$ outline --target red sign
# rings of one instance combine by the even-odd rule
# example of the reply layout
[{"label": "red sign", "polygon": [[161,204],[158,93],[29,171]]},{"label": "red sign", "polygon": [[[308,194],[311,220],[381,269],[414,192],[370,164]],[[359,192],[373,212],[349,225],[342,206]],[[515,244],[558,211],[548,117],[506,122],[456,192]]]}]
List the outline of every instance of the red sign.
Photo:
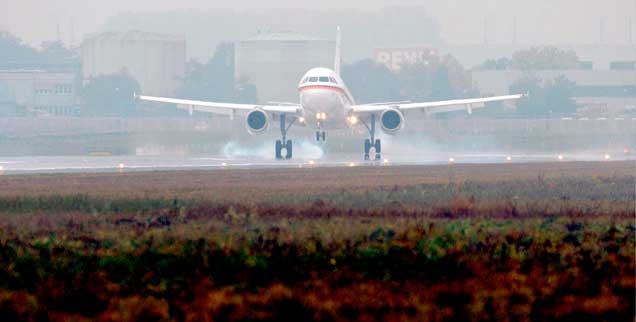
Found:
[{"label": "red sign", "polygon": [[437,60],[438,58],[438,52],[434,49],[426,47],[412,47],[410,48],[383,48],[374,50],[374,58],[375,62],[383,64],[393,71],[399,70],[401,66],[418,63],[422,63],[427,64]]}]

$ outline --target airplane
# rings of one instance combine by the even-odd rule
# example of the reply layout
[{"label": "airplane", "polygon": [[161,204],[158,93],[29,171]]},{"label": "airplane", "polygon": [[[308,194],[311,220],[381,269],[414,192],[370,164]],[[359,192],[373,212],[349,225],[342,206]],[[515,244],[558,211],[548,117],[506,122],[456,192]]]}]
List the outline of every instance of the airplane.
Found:
[{"label": "airplane", "polygon": [[139,100],[155,102],[176,104],[178,108],[187,109],[191,115],[194,111],[226,115],[232,118],[238,114],[245,115],[247,131],[251,134],[261,134],[267,130],[271,122],[278,122],[281,138],[275,144],[276,159],[291,159],[293,155],[292,141],[287,139],[287,134],[292,125],[308,126],[309,123],[316,128],[315,137],[317,141],[326,141],[326,130],[333,130],[364,125],[370,137],[364,140],[364,159],[369,161],[373,151],[375,160],[381,160],[382,147],[381,140],[376,138],[378,122],[384,134],[394,135],[405,127],[405,111],[420,109],[428,115],[463,110],[471,114],[473,109],[485,107],[486,103],[517,100],[526,95],[512,95],[467,99],[463,99],[429,102],[414,102],[406,101],[364,104],[357,104],[340,76],[341,54],[341,32],[338,26],[337,31],[334,69],[320,67],[311,69],[304,74],[298,85],[299,103],[271,102],[267,104],[243,104],[201,101],[173,98],[135,95]]}]

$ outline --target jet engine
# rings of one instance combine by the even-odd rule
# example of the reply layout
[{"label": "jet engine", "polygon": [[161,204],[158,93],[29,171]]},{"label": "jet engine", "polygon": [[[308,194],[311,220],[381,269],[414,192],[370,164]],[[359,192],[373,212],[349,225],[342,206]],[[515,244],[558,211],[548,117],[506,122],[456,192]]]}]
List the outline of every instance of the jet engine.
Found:
[{"label": "jet engine", "polygon": [[380,118],[380,123],[383,131],[388,134],[394,134],[401,130],[404,126],[404,117],[402,113],[398,110],[393,108],[391,108],[382,112]]},{"label": "jet engine", "polygon": [[269,125],[269,121],[267,113],[260,109],[256,109],[248,113],[246,120],[246,125],[247,131],[251,134],[258,134],[262,133],[266,131]]}]

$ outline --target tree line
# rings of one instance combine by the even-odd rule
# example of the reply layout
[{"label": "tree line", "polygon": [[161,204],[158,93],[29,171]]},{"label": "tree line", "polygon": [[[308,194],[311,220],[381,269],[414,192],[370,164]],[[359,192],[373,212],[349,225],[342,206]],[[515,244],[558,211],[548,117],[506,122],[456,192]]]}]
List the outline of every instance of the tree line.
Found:
[{"label": "tree line", "polygon": [[[453,56],[447,55],[435,60],[402,66],[398,71],[393,71],[384,65],[367,59],[343,65],[342,76],[358,103],[384,102],[408,100],[415,101],[429,101],[446,100],[479,96],[479,91],[472,82],[470,71],[465,69]],[[562,70],[574,68],[581,62],[573,51],[563,51],[553,47],[532,48],[514,53],[512,57],[486,61],[478,69],[493,70],[520,69],[526,71],[526,75],[510,86],[510,93],[530,93],[529,98],[519,101],[516,110],[507,110],[497,104],[481,110],[477,114],[496,117],[501,116],[545,117],[575,113],[577,106],[571,98],[577,85],[564,77],[548,81],[541,80],[532,74],[532,70],[551,69]],[[234,79],[234,49],[232,43],[222,43],[217,48],[212,58],[203,64],[193,59],[186,64],[187,72],[177,93],[179,97],[197,100],[222,101],[244,103],[258,103],[258,88],[247,79]],[[122,73],[98,76],[88,81],[81,90],[82,116],[130,116],[141,112],[133,94],[142,90],[138,82],[130,74]],[[7,33],[0,33],[0,61],[9,62],[19,61],[46,62],[50,63],[74,61],[80,64],[77,53],[58,42],[45,43],[39,50],[26,45],[19,39]],[[171,115],[178,112],[163,112]]]}]

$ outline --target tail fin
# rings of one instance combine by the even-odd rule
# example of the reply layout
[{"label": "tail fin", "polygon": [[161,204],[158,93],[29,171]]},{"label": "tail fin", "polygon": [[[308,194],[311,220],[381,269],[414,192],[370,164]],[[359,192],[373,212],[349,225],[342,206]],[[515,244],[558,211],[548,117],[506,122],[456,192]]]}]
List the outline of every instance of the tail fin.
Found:
[{"label": "tail fin", "polygon": [[340,75],[341,57],[341,31],[339,25],[337,28],[336,46],[335,51],[335,55],[334,70],[336,74]]}]

